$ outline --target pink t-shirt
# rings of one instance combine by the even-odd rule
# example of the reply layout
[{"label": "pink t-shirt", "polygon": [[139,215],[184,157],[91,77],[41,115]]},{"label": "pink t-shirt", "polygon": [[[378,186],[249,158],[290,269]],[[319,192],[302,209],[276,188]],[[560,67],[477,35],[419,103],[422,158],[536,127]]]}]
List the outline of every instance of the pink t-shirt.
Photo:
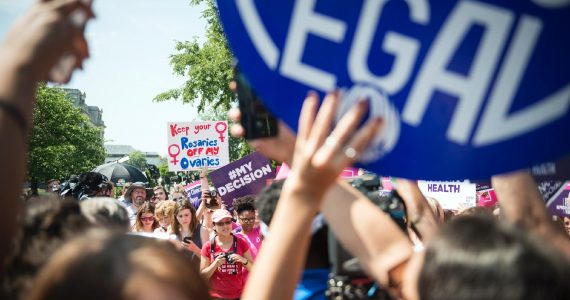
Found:
[{"label": "pink t-shirt", "polygon": [[249,243],[250,249],[250,253],[252,257],[254,261],[260,249],[262,244],[262,236],[261,231],[259,227],[254,227],[253,230],[246,234],[242,231],[241,230],[241,226],[235,233],[242,236],[246,238],[246,239]]},{"label": "pink t-shirt", "polygon": [[[215,298],[227,298],[229,299],[240,298],[245,284],[245,275],[243,271],[243,266],[239,261],[233,264],[225,263],[219,267],[210,278],[209,282],[211,287],[210,291],[210,295]],[[211,242],[207,241],[202,248],[201,255],[209,258],[212,264],[213,259],[220,254],[234,251],[233,243],[227,251],[224,251],[218,244],[218,242],[215,242],[214,255],[211,254]],[[239,235],[234,235],[237,243],[237,249],[236,253],[242,256],[249,250],[249,244],[243,236]]]}]

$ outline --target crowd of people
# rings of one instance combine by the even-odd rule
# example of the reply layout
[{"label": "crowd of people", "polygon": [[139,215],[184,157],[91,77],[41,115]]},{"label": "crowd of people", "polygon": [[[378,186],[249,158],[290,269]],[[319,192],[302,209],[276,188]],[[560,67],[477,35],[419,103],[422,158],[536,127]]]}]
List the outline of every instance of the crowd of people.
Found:
[{"label": "crowd of people", "polygon": [[[9,299],[293,299],[345,299],[363,297],[401,299],[570,299],[570,238],[548,213],[532,176],[525,170],[493,177],[492,182],[500,207],[499,219],[486,211],[474,209],[449,219],[434,200],[425,199],[414,180],[398,179],[388,205],[378,205],[364,192],[338,177],[342,170],[353,163],[385,125],[380,118],[363,121],[369,106],[364,100],[350,109],[337,124],[333,123],[341,98],[337,91],[331,92],[321,101],[316,93],[310,92],[304,101],[296,135],[281,121],[277,137],[251,141],[251,145],[268,157],[291,166],[286,180],[276,180],[258,194],[236,199],[231,203],[224,203],[214,187],[209,186],[208,169],[201,170],[202,198],[193,204],[182,186],[150,188],[141,183],[126,183],[121,197],[113,198],[115,185],[101,174],[92,172],[82,174],[64,184],[51,179],[44,195],[22,201],[20,195],[26,172],[26,146],[37,82],[51,80],[50,71],[64,53],[74,55],[79,68],[88,54],[84,34],[68,16],[78,9],[93,17],[89,6],[78,0],[38,1],[10,31],[0,49],[0,137],[6,145],[0,148],[0,164],[3,168],[0,178],[4,193],[0,221],[1,297]],[[330,251],[330,233],[354,259],[372,284],[365,296],[349,290],[331,293],[330,281],[335,262]],[[232,129],[233,136],[244,136],[244,129],[237,123]],[[240,121],[239,109],[229,115],[235,121]],[[403,209],[392,205],[400,198]]]}]

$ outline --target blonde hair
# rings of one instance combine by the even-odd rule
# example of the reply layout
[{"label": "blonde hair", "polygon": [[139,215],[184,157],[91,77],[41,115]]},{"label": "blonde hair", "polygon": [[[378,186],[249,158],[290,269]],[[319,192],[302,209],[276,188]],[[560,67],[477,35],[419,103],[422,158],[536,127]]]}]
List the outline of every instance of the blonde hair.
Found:
[{"label": "blonde hair", "polygon": [[175,208],[176,202],[171,200],[164,200],[166,201],[161,201],[156,205],[155,210],[155,215],[158,219],[159,218],[163,216],[169,217],[173,217],[173,215]]},{"label": "blonde hair", "polygon": [[175,185],[172,189],[171,187],[170,195],[173,195],[175,193],[180,193],[184,195],[186,197],[188,196],[186,191],[182,185]]}]

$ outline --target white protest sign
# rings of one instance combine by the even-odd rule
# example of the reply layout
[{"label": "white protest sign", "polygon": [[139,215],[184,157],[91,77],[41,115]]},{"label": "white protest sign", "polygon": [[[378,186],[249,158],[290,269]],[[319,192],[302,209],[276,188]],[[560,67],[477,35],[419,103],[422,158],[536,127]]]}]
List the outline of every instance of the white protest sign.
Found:
[{"label": "white protest sign", "polygon": [[459,210],[463,210],[463,209],[476,206],[476,184],[467,181],[463,182],[455,181],[451,182],[443,181],[418,181],[418,186],[424,195],[425,196],[435,198],[441,205],[444,209]]},{"label": "white protest sign", "polygon": [[229,163],[229,149],[228,126],[227,122],[223,121],[203,121],[199,122],[173,122],[167,124],[168,148],[169,159],[168,160],[169,171],[186,171],[199,170],[204,166],[208,166],[209,169],[216,169]]}]

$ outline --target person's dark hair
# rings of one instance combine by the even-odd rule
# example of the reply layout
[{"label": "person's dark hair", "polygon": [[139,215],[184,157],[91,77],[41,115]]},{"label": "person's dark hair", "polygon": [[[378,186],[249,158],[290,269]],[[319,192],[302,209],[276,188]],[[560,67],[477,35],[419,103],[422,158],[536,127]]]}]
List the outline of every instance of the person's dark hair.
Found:
[{"label": "person's dark hair", "polygon": [[146,201],[150,201],[154,196],[154,190],[151,188],[145,188],[146,194],[145,202]]},{"label": "person's dark hair", "polygon": [[[330,264],[328,246],[328,225],[324,225],[311,235],[311,239],[305,262],[305,269],[330,268]],[[284,182],[284,180],[275,180],[261,191],[255,200],[255,207],[257,208],[258,216],[263,223],[270,225],[275,210],[280,197]]]},{"label": "person's dark hair", "polygon": [[196,215],[196,211],[193,205],[187,200],[180,200],[176,202],[175,208],[173,214],[173,219],[171,224],[172,232],[178,236],[182,241],[183,236],[181,236],[181,232],[182,228],[177,218],[178,213],[185,209],[189,209],[191,214],[191,220],[189,225],[190,233],[191,235],[199,224]]},{"label": "person's dark hair", "polygon": [[474,206],[476,207],[471,207],[464,210],[460,212],[457,216],[469,216],[473,215],[480,216],[492,216],[492,212],[489,208],[481,206]]},{"label": "person's dark hair", "polygon": [[[111,194],[111,193],[115,187],[115,184],[111,181],[107,181],[104,186],[105,190],[105,191],[107,194]],[[109,195],[112,197],[115,195]]]},{"label": "person's dark hair", "polygon": [[501,224],[489,216],[461,216],[445,225],[427,246],[424,263],[419,278],[418,287],[420,300],[473,299],[492,299],[503,300],[526,299],[568,299],[570,288],[567,281],[570,276],[570,263],[545,243],[541,243],[528,233],[508,224]]},{"label": "person's dark hair", "polygon": [[455,215],[453,211],[449,209],[444,209],[444,223],[447,223],[451,221],[455,216]]},{"label": "person's dark hair", "polygon": [[79,200],[83,200],[88,197],[96,196],[99,192],[107,190],[107,184],[108,178],[100,173],[96,172],[87,172],[80,175],[77,184],[73,190],[73,194],[75,198]]},{"label": "person's dark hair", "polygon": [[13,241],[11,252],[4,265],[4,277],[2,290],[6,295],[0,295],[7,299],[24,299],[33,285],[33,280],[52,254],[67,240],[85,231],[88,226],[88,222],[81,212],[78,202],[71,200],[62,200],[52,194],[47,194],[40,197],[30,199],[20,219],[20,223],[17,234]]},{"label": "person's dark hair", "polygon": [[102,231],[90,232],[90,233],[67,244],[55,254],[39,275],[29,299],[37,300],[44,299],[56,299],[60,300],[73,299],[97,300],[102,299],[138,299],[143,294],[159,295],[166,299],[172,298],[181,299],[210,299],[206,282],[202,279],[197,269],[193,267],[179,251],[169,242],[146,237],[120,234],[112,234]]},{"label": "person's dark hair", "polygon": [[117,230],[123,232],[129,231],[130,223],[127,210],[116,200],[108,197],[96,197],[80,202],[81,213],[88,219],[92,226],[102,227],[113,230]]},{"label": "person's dark hair", "polygon": [[254,201],[255,203],[255,198],[249,195],[247,196],[240,197],[234,200],[232,205],[233,209],[238,213],[236,214],[240,214],[245,211],[250,211],[255,212],[255,206]]},{"label": "person's dark hair", "polygon": [[268,225],[270,224],[282,190],[285,180],[275,180],[268,186],[263,189],[259,194],[256,199],[255,204],[258,213],[259,219]]}]

